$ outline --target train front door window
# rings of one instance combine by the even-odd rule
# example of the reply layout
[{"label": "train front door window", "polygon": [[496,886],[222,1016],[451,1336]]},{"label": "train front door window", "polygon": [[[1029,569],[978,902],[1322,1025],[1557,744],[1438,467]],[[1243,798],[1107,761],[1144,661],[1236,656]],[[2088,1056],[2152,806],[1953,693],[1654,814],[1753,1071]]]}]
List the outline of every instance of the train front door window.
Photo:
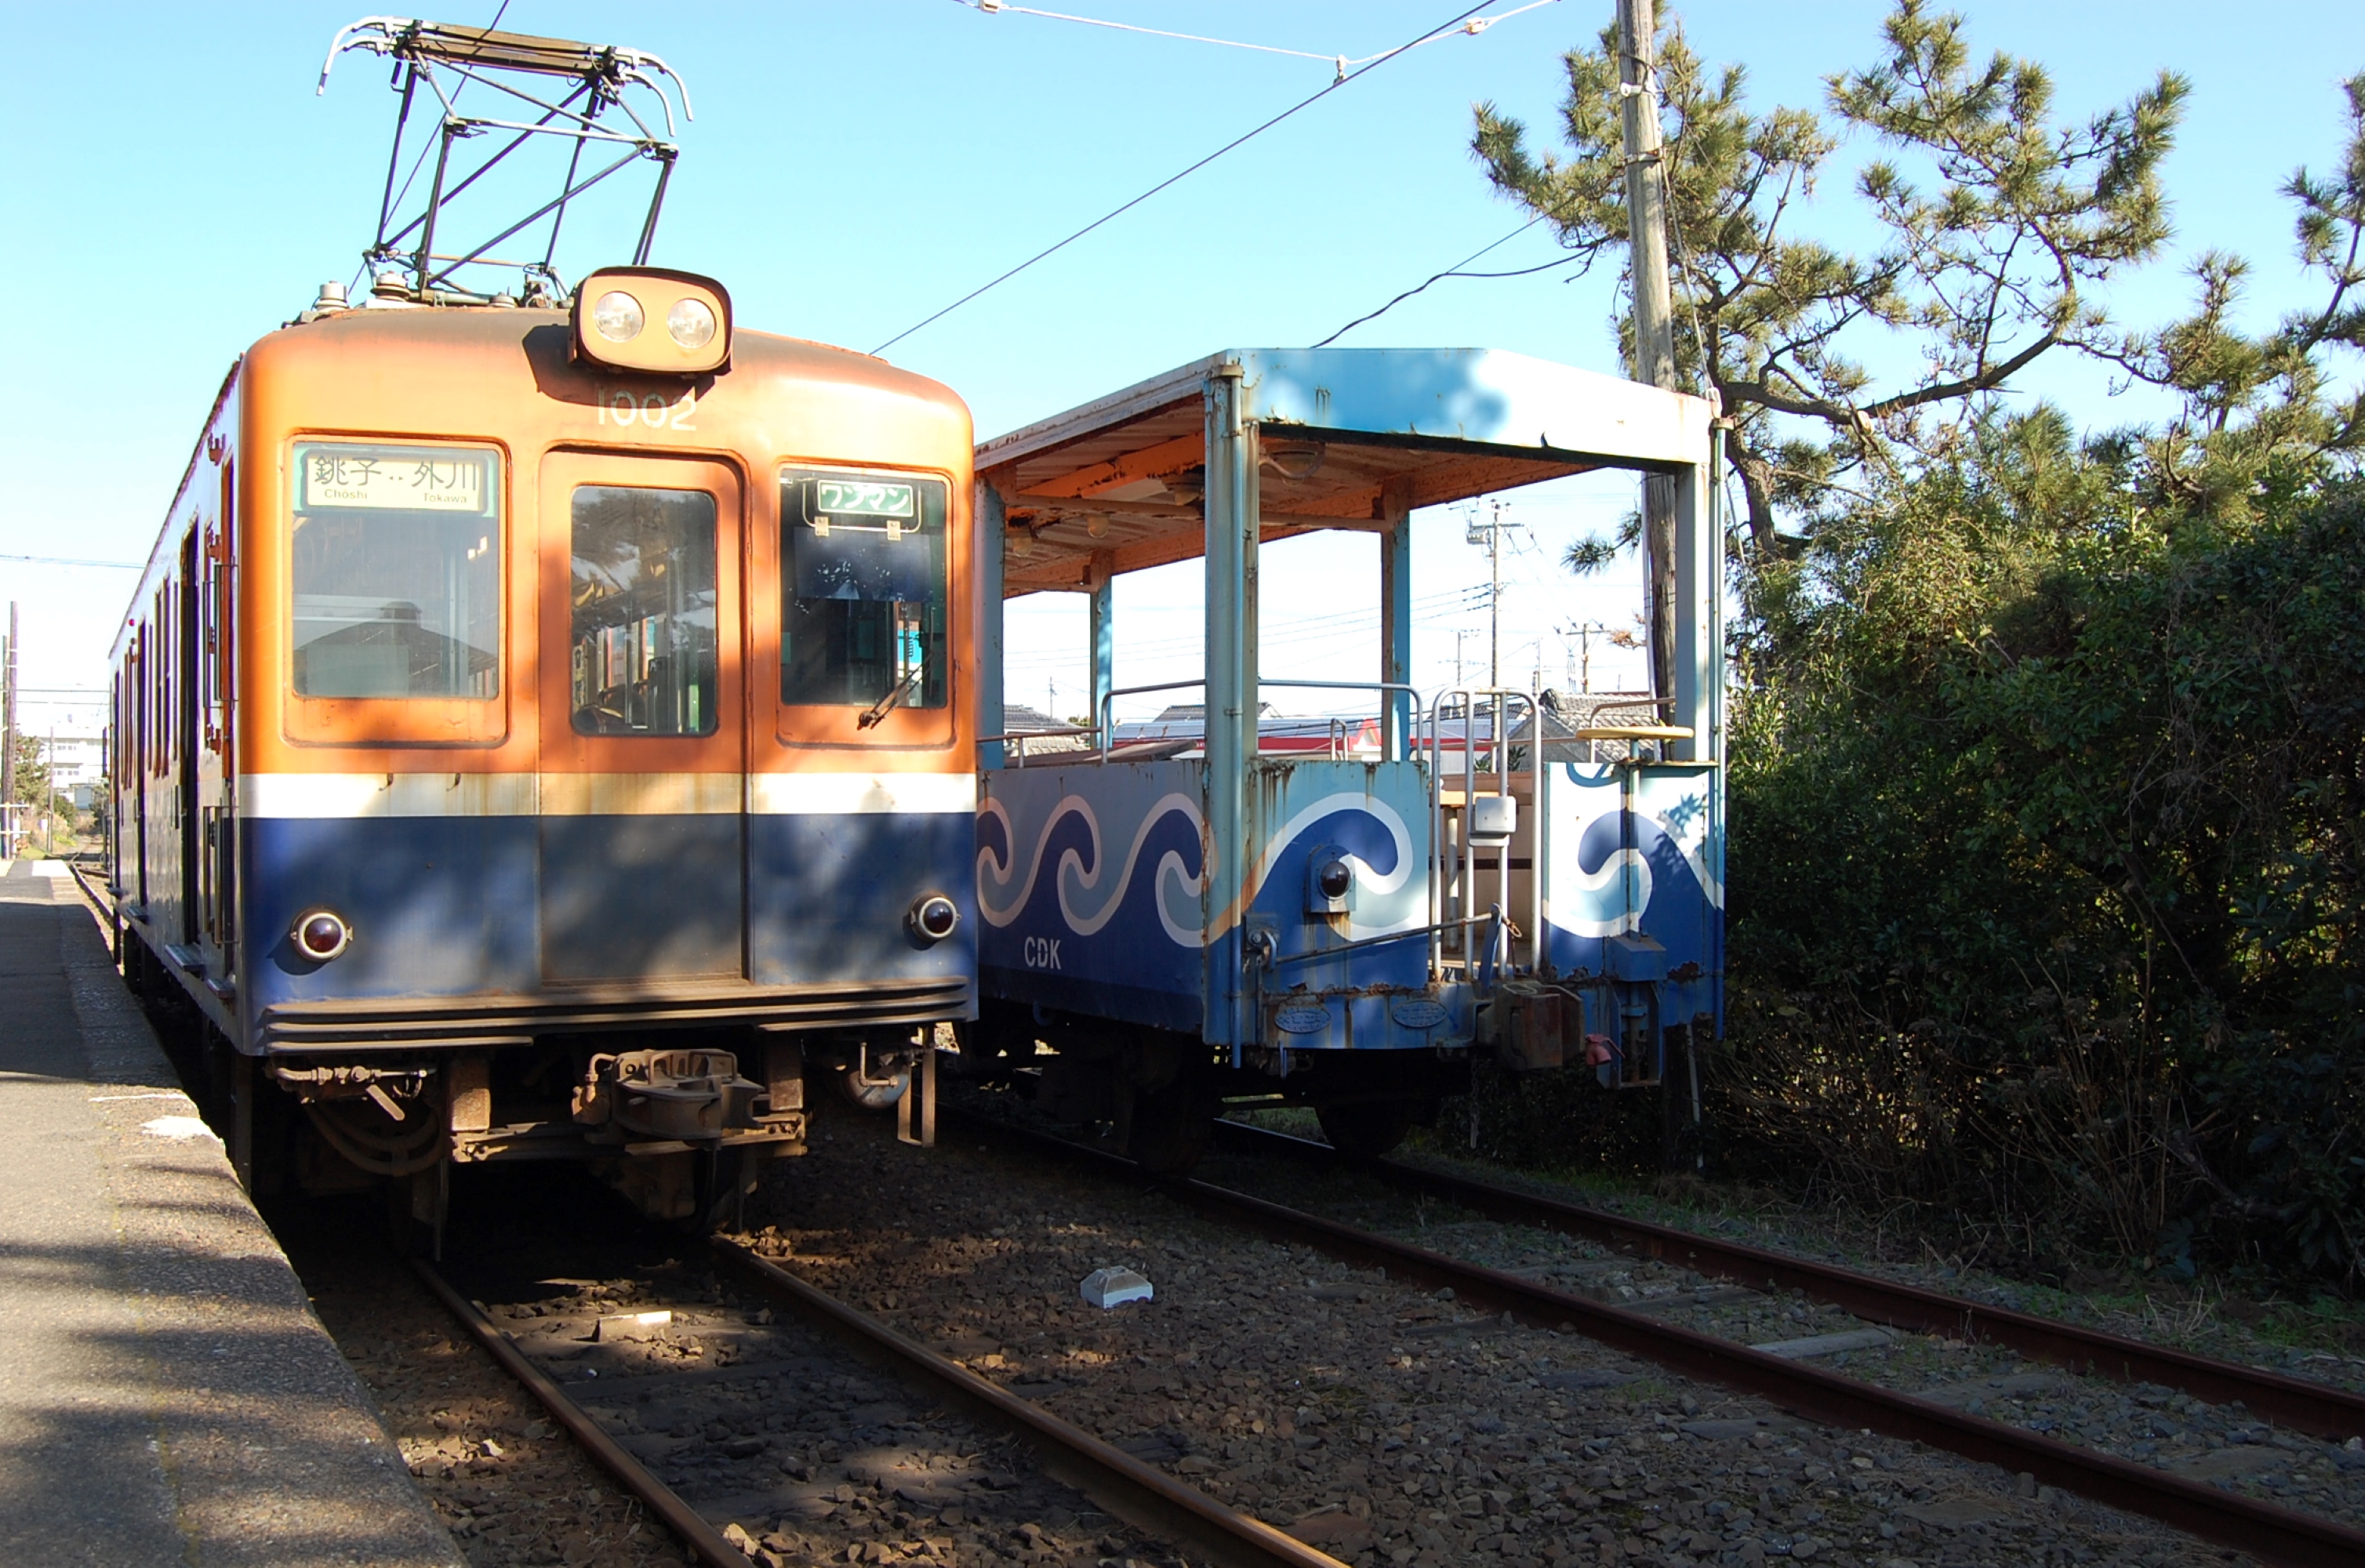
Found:
[{"label": "train front door window", "polygon": [[717,510],[714,497],[703,491],[586,486],[575,489],[571,507],[569,703],[574,730],[584,734],[697,736],[714,734],[719,724],[717,641]]},{"label": "train front door window", "polygon": [[297,697],[316,699],[491,699],[499,692],[502,586],[499,457],[483,450],[306,442],[296,446],[291,558],[293,633],[291,684]]},{"label": "train front door window", "polygon": [[943,709],[947,703],[947,487],[942,481],[904,475],[788,469],[781,476],[781,701],[787,705],[858,707],[866,729],[896,709]]}]

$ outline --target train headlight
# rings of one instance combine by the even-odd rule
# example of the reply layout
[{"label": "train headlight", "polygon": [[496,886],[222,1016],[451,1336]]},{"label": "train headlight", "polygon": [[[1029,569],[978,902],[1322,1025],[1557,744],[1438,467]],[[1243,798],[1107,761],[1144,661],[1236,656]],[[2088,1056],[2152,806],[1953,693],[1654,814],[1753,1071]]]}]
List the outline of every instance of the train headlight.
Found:
[{"label": "train headlight", "polygon": [[325,963],[341,956],[351,945],[353,935],[349,923],[334,912],[324,908],[313,908],[297,916],[291,929],[291,938],[299,952],[309,960]]},{"label": "train headlight", "polygon": [[[572,319],[573,352],[577,361],[625,371],[693,376],[728,367],[733,323],[729,296],[718,282],[693,274],[647,267],[617,267],[591,273],[576,291]],[[654,321],[665,322],[664,333],[643,330]]]},{"label": "train headlight", "polygon": [[697,350],[704,347],[714,336],[716,321],[712,309],[700,299],[687,297],[676,302],[667,313],[667,330],[674,341],[686,350]]},{"label": "train headlight", "polygon": [[1324,918],[1351,914],[1355,909],[1356,865],[1354,857],[1337,844],[1319,846],[1308,857],[1306,869],[1305,913],[1309,916]]},{"label": "train headlight", "polygon": [[600,297],[593,309],[593,325],[600,336],[611,342],[622,343],[629,342],[639,334],[644,323],[644,314],[639,302],[631,295],[621,290],[611,290]]},{"label": "train headlight", "polygon": [[948,937],[957,929],[959,920],[958,909],[950,899],[941,894],[929,894],[915,902],[907,914],[906,924],[914,937],[931,945]]}]

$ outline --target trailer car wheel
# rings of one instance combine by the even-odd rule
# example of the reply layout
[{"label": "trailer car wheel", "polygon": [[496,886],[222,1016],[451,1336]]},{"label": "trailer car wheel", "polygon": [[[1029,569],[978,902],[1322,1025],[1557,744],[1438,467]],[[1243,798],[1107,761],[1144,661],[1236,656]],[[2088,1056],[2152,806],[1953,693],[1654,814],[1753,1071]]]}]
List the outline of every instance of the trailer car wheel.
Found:
[{"label": "trailer car wheel", "polygon": [[953,1025],[963,1074],[972,1082],[986,1084],[1008,1083],[1016,1069],[1030,1065],[1037,1053],[1037,1027],[1028,1009],[989,1002],[981,1005],[980,1018]]},{"label": "trailer car wheel", "polygon": [[1173,1084],[1156,1092],[1136,1097],[1126,1147],[1127,1157],[1149,1172],[1160,1175],[1185,1175],[1198,1164],[1209,1147],[1219,1106],[1217,1101],[1184,1084]]},{"label": "trailer car wheel", "polygon": [[1317,1105],[1317,1116],[1326,1138],[1342,1157],[1351,1161],[1374,1160],[1393,1151],[1402,1143],[1418,1118],[1419,1102],[1399,1099]]}]

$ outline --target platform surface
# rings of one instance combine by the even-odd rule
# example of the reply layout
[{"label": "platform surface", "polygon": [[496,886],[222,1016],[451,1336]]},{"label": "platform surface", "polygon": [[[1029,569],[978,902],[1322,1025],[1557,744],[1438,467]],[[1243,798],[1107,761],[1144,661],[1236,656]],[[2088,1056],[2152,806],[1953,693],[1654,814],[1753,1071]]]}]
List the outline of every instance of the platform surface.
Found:
[{"label": "platform surface", "polygon": [[292,1269],[234,1179],[222,1145],[206,1128],[113,966],[98,926],[62,865],[20,860],[0,866],[0,1564],[359,1564],[454,1568],[464,1561],[421,1497],[359,1383],[312,1312]]}]

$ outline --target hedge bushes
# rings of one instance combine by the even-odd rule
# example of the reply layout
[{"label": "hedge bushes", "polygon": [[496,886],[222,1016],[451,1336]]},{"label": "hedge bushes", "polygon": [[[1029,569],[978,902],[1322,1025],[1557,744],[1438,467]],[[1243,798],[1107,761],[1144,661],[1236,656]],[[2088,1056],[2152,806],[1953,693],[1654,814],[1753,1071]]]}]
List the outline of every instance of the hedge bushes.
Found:
[{"label": "hedge bushes", "polygon": [[2212,1256],[2359,1279],[2365,1261],[2365,980],[2359,924],[2365,872],[2365,490],[2345,482],[2258,497],[2237,520],[2210,521],[2135,505],[2112,452],[2073,450],[2064,420],[2043,413],[1981,431],[1975,451],[1822,525],[1805,561],[1759,578],[1731,773],[1732,1025],[1718,1074],[1719,1121],[1731,1159],[1753,1171],[1928,1208],[1978,1248],[2040,1258],[2102,1247],[2171,1271]]}]

